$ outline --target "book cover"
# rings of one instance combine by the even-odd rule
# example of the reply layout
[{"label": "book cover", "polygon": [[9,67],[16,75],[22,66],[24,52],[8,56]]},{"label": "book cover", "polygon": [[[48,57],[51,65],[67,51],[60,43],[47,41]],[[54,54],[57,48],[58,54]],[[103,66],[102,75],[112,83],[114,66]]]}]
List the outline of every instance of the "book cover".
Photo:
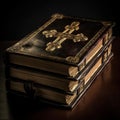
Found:
[{"label": "book cover", "polygon": [[[78,72],[80,70],[93,58],[102,47],[111,38],[112,34],[112,28],[114,25],[114,23],[109,21],[99,21],[87,19],[70,17],[69,16],[65,16],[61,14],[55,14],[51,16],[51,18],[36,30],[21,40],[19,41],[14,45],[8,48],[6,51],[7,58],[6,59],[7,63],[18,64],[24,66],[32,67],[38,69],[46,71],[48,71],[74,77]],[[97,47],[96,45],[97,42]]]}]

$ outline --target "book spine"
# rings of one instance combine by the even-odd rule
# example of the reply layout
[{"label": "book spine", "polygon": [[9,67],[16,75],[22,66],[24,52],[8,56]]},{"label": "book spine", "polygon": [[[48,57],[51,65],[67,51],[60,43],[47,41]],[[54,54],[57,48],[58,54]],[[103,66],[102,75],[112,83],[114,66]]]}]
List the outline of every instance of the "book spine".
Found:
[{"label": "book spine", "polygon": [[[80,83],[79,89],[77,91],[78,96],[81,92],[83,92],[85,88],[85,90],[88,85],[90,85],[90,83],[92,83],[94,79],[95,79],[98,73],[96,72],[99,71],[99,69],[101,69],[102,66],[105,66],[104,64],[108,63],[111,57],[113,56],[113,53],[112,53],[112,43],[109,46],[107,46],[103,53],[102,56],[98,59],[99,62],[96,63],[94,66],[96,66],[97,65],[98,67],[95,67],[96,69],[93,70],[94,67],[90,69],[90,71],[85,75],[85,77],[83,77]],[[86,79],[86,76],[90,76]],[[89,75],[89,73],[94,73]],[[98,65],[97,64],[98,63]],[[101,64],[99,65],[99,64]]]},{"label": "book spine", "polygon": [[112,36],[113,32],[112,33],[112,28],[109,28],[107,32],[103,35],[103,45],[107,44],[109,40]]},{"label": "book spine", "polygon": [[78,68],[78,71],[82,71],[85,67],[90,61],[91,59],[92,61],[92,59],[97,53],[99,51],[107,44],[112,37],[112,28],[110,28],[106,31],[108,32],[103,33],[105,34],[101,36],[103,37],[100,37],[95,45],[91,48],[89,53],[84,57],[80,64]]}]

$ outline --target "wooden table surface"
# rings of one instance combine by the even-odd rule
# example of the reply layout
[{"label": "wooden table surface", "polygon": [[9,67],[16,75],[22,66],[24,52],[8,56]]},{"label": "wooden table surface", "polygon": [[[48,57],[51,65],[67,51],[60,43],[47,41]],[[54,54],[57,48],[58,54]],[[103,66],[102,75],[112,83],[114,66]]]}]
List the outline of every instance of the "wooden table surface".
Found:
[{"label": "wooden table surface", "polygon": [[114,54],[114,56],[111,60],[95,80],[91,86],[79,101],[77,105],[71,110],[67,110],[58,108],[48,105],[42,104],[42,103],[38,105],[29,100],[7,95],[6,93],[5,82],[4,67],[3,58],[2,56],[5,49],[16,42],[18,41],[1,41],[0,44],[0,120],[101,120],[105,119],[110,120],[108,119],[116,120],[120,120],[120,37],[116,37],[116,38],[113,42],[113,48],[112,50]]}]

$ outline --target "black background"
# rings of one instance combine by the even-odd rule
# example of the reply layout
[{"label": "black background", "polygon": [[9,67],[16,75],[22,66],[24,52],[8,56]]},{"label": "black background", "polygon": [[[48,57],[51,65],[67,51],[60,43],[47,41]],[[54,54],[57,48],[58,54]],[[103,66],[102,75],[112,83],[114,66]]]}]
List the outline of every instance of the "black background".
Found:
[{"label": "black background", "polygon": [[114,33],[117,37],[118,36],[120,35],[120,31],[119,26],[120,26],[119,21],[120,21],[119,16],[119,7],[120,7],[116,0],[108,1],[110,0],[102,0],[104,1],[98,0],[94,1],[88,0],[70,0],[72,1],[66,0],[41,0],[37,1],[33,0],[35,1],[5,1],[2,3],[1,4],[1,21],[2,19],[1,26],[2,26],[0,31],[1,37],[0,41],[1,40],[18,40],[20,39],[40,26],[44,21],[44,19],[45,19],[51,16],[52,14],[57,13],[61,13],[65,15],[70,16],[80,17],[96,19],[103,20],[111,20],[115,22],[116,22],[116,26],[114,28]]},{"label": "black background", "polygon": [[[15,1],[9,0],[9,2],[4,0],[5,1],[1,1],[0,6],[0,42],[0,119],[13,120],[13,119],[18,120],[22,120],[27,117],[30,119],[35,118],[42,119],[49,118],[47,119],[56,118],[60,119],[63,118],[72,117],[72,113],[66,112],[52,108],[43,107],[38,109],[27,102],[22,100],[21,104],[15,102],[14,104],[13,97],[10,102],[6,97],[5,81],[4,70],[4,66],[1,51],[14,43],[11,42],[15,42],[34,30],[39,27],[43,23],[46,18],[51,16],[51,14],[57,13],[61,13],[68,16],[82,17],[87,18],[91,18],[103,20],[111,20],[116,22],[116,26],[114,28],[114,33],[116,36],[120,36],[120,21],[119,17],[120,15],[119,11],[120,5],[116,2],[120,0],[111,0],[113,1],[105,0],[78,0],[48,0],[30,1],[32,0],[26,1]],[[115,120],[120,114],[120,97],[119,93],[120,85],[119,87],[120,82],[119,78],[120,55],[119,57],[120,49],[120,39],[116,39],[113,45],[113,51],[115,56],[113,61],[108,65],[112,66],[112,69],[106,69],[103,74],[99,75],[98,82],[100,81],[104,83],[101,87],[94,85],[90,92],[86,95],[88,99],[88,104],[85,105],[84,98],[82,106],[78,107],[73,115],[72,120],[73,117],[77,118],[81,117],[85,120],[85,118],[89,119],[94,118],[91,120],[99,118],[99,120],[104,118],[111,119]],[[98,95],[98,99],[96,95],[97,91],[102,90]],[[103,81],[108,80],[110,81]]]}]

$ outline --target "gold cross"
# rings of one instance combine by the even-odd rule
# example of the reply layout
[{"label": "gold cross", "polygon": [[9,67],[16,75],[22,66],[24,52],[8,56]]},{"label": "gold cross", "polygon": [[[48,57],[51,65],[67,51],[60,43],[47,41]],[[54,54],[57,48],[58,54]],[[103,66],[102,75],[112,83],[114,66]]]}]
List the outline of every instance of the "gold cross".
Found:
[{"label": "gold cross", "polygon": [[58,31],[54,29],[52,30],[47,30],[42,32],[43,36],[44,34],[46,38],[51,37],[56,37],[56,39],[54,41],[47,43],[46,51],[55,51],[53,50],[58,49],[62,47],[61,44],[67,39],[72,39],[74,43],[75,42],[86,41],[89,39],[82,33],[75,35],[70,33],[74,32],[76,29],[76,31],[79,30],[79,24],[81,23],[77,22],[72,22],[71,25],[67,25],[65,26],[65,30],[62,32],[56,32]]}]

